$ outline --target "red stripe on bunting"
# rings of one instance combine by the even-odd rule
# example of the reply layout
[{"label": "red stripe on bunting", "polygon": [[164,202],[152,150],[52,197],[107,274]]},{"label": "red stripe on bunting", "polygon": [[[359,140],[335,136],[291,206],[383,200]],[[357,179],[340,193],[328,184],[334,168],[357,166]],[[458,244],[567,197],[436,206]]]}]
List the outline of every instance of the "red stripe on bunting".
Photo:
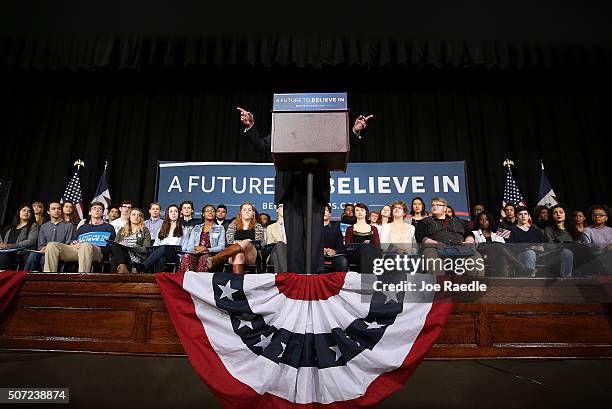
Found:
[{"label": "red stripe on bunting", "polygon": [[6,308],[13,298],[17,292],[21,284],[25,278],[27,274],[25,271],[19,271],[11,272],[5,271],[0,273],[0,314]]},{"label": "red stripe on bunting", "polygon": [[289,299],[310,301],[313,300],[325,300],[338,294],[344,285],[346,272],[329,273],[314,275],[305,275],[294,273],[281,273],[276,275],[276,285],[280,293],[284,294]]},{"label": "red stripe on bunting", "polygon": [[[226,408],[241,409],[332,409],[367,408],[375,406],[391,394],[402,388],[423,359],[440,334],[452,309],[452,302],[441,302],[443,295],[437,296],[421,331],[401,366],[393,371],[381,375],[371,383],[362,397],[351,400],[326,404],[315,403],[305,404],[297,404],[267,393],[260,395],[250,387],[239,381],[229,373],[210,343],[203,325],[197,316],[190,294],[182,288],[184,274],[158,273],[156,278],[170,316],[193,368]],[[335,275],[334,280],[339,278]]]}]

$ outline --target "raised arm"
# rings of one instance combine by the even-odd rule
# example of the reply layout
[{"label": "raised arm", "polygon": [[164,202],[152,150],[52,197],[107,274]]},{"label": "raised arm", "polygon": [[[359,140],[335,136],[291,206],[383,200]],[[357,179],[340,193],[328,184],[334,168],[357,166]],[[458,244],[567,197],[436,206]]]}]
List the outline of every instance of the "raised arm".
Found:
[{"label": "raised arm", "polygon": [[247,138],[257,152],[265,154],[269,154],[271,151],[271,136],[269,135],[265,136],[260,134],[255,126],[253,114],[248,111],[240,107],[236,107],[240,114],[240,119],[242,123],[245,127],[243,132],[244,132]]},{"label": "raised arm", "polygon": [[365,116],[363,115],[359,115],[356,119],[352,129],[353,133],[359,138],[361,138],[361,132],[366,128],[367,124],[367,122],[375,115],[369,115]]}]

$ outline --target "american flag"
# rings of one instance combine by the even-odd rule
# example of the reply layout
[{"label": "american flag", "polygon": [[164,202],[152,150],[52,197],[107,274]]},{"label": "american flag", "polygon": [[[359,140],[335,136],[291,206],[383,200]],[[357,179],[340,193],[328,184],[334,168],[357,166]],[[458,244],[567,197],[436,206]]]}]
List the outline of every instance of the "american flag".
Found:
[{"label": "american flag", "polygon": [[71,201],[74,205],[77,212],[80,218],[83,219],[83,209],[82,196],[80,183],[79,172],[78,168],[74,173],[67,186],[64,192],[60,201],[62,203],[66,201]]},{"label": "american flag", "polygon": [[[523,198],[521,194],[517,184],[514,179],[512,173],[510,169],[508,169],[506,177],[506,182],[503,194],[501,213],[501,217],[504,218],[505,216],[505,211],[504,211],[506,204],[511,202],[517,207],[521,206],[526,207],[527,203]],[[509,230],[500,234],[504,237],[504,233],[508,232],[507,233],[506,239],[509,235]]]}]

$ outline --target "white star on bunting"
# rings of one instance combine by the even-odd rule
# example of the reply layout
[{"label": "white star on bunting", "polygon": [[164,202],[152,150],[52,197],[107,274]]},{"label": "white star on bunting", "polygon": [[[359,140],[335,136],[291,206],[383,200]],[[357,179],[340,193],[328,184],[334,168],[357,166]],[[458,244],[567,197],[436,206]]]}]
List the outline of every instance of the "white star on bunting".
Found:
[{"label": "white star on bunting", "polygon": [[218,286],[222,291],[222,293],[220,297],[220,299],[224,298],[228,298],[230,301],[234,301],[233,297],[233,293],[238,292],[238,290],[233,289],[231,286],[231,281],[228,281],[225,286],[219,285]]}]

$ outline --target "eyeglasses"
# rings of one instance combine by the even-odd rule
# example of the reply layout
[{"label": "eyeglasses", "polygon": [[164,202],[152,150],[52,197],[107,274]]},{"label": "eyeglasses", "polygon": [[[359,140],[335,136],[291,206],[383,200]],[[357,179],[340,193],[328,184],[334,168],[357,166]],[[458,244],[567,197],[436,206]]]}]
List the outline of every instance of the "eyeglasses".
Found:
[{"label": "eyeglasses", "polygon": [[442,204],[432,204],[432,207],[445,207],[448,205]]},{"label": "eyeglasses", "polygon": [[215,210],[213,209],[207,209],[209,210],[205,210],[204,213],[215,213]]},{"label": "eyeglasses", "polygon": [[605,217],[608,215],[604,213],[593,213],[592,216],[594,218]]}]

